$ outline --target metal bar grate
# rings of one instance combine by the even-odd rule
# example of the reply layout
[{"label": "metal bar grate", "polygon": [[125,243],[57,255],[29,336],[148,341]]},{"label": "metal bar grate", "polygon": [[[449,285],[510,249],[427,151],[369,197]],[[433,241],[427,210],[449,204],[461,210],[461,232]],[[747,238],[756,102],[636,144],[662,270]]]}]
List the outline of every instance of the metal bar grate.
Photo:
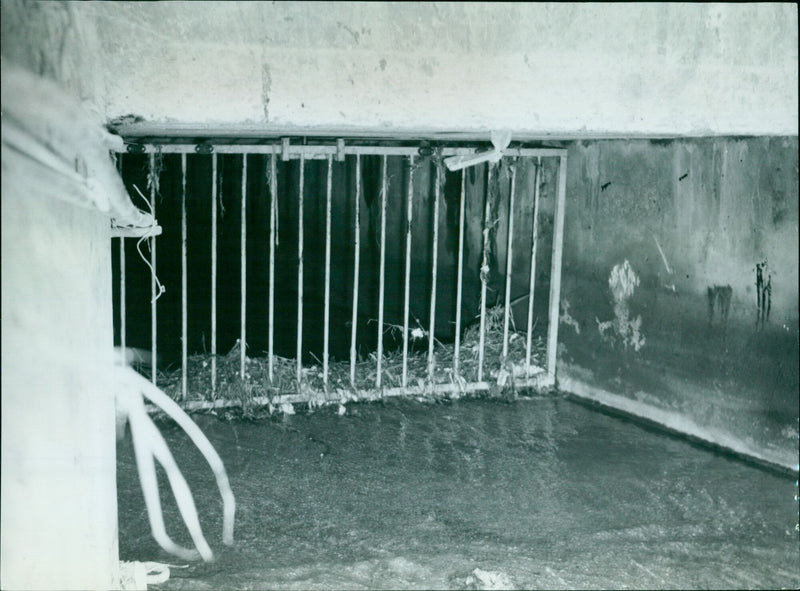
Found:
[{"label": "metal bar grate", "polygon": [[487,301],[486,303],[488,278],[490,270],[489,263],[490,233],[492,224],[491,219],[491,205],[492,173],[495,167],[490,164],[487,169],[487,176],[485,196],[485,205],[484,220],[482,232],[483,238],[483,255],[480,270],[481,289],[480,300],[480,317],[478,361],[477,382],[483,381],[483,372],[485,347],[486,311]]},{"label": "metal bar grate", "polygon": [[516,173],[516,167],[513,163],[511,166],[511,184],[509,196],[507,241],[506,248],[506,271],[504,316],[503,333],[503,342],[502,357],[504,364],[508,356],[509,334],[509,325],[511,310],[512,263],[513,259],[514,213],[514,204]]},{"label": "metal bar grate", "polygon": [[241,294],[240,307],[240,379],[245,380],[246,364],[246,308],[247,300],[246,296],[247,274],[247,217],[246,213],[247,209],[247,154],[242,154],[242,160],[241,201],[241,224],[240,235],[241,253],[240,290]]},{"label": "metal bar grate", "polygon": [[[474,154],[474,148],[441,148],[430,156],[410,147],[295,145],[287,141],[255,146],[213,145],[211,151],[210,224],[210,405],[216,405],[220,386],[228,387],[234,361],[219,362],[217,345],[239,332],[236,379],[248,382],[255,357],[248,357],[248,337],[266,339],[268,400],[341,399],[343,389],[371,396],[395,396],[406,390],[433,393],[462,393],[488,390],[510,374],[517,387],[553,385],[555,381],[566,182],[566,151],[554,149],[510,149],[501,160],[446,174],[441,157]],[[161,154],[180,155],[179,223],[179,252],[160,252],[165,270],[172,255],[180,272],[180,379],[176,398],[190,400],[190,359],[188,279],[192,257],[187,228],[187,177],[195,144],[149,145],[144,145],[150,184],[150,206],[155,214],[156,198],[169,201],[170,195],[159,196],[158,175],[163,176]],[[241,202],[241,219],[235,232],[240,260],[239,327],[232,326],[225,305],[228,263],[219,268],[221,252],[230,257],[230,223],[225,227],[220,159],[235,154],[241,155],[241,186],[224,184]],[[544,189],[551,205],[545,228],[553,227],[545,360],[534,350],[538,251],[542,223],[541,200]],[[150,325],[152,382],[158,381],[157,354],[159,327],[155,237],[150,237]],[[133,281],[121,238],[119,274],[119,332],[123,348],[129,340],[130,301],[126,296],[126,283]],[[277,237],[279,205],[288,199],[290,216],[297,212],[297,225],[287,231],[297,245],[295,262],[287,263]],[[294,363],[284,364],[288,336],[276,313],[296,284],[296,312]],[[524,339],[516,339],[512,307],[523,298],[528,299]],[[268,307],[267,331],[247,331],[248,316],[264,318],[258,307]],[[268,276],[264,279],[259,254],[248,253],[248,243],[268,246]],[[267,283],[267,305],[251,298],[249,310],[247,293]],[[263,162],[263,182],[248,184],[248,169]],[[306,185],[310,185],[319,217],[306,215]],[[352,274],[352,294],[342,294],[343,269]],[[293,159],[300,164],[286,187],[279,185],[279,176],[294,170]],[[447,338],[436,332],[437,319],[453,327]],[[303,356],[309,349],[319,366],[303,368]],[[528,295],[512,298],[512,288],[525,281]],[[266,232],[263,223],[251,224],[255,210],[268,217]],[[305,240],[318,222],[320,242]],[[341,340],[342,314],[347,314],[348,336]],[[372,364],[360,361],[359,346],[367,349]],[[316,286],[317,294],[304,289],[313,276]],[[471,326],[473,304],[478,308],[476,328]],[[546,184],[557,164],[557,183]],[[319,330],[306,343],[303,336],[312,328]],[[287,270],[296,274],[296,281],[285,282]],[[419,324],[427,306],[427,327]],[[248,277],[248,257],[256,273]],[[313,318],[321,308],[321,322]],[[367,256],[362,269],[362,247]],[[313,306],[306,319],[304,307]],[[344,165],[333,167],[334,157]],[[289,382],[282,377],[288,366]],[[369,214],[362,213],[362,199]],[[447,186],[456,178],[458,187]]]},{"label": "metal bar grate", "polygon": [[212,155],[212,177],[211,230],[211,341],[210,345],[211,353],[211,381],[212,397],[216,397],[217,343],[217,227],[217,200],[218,164],[216,153]]},{"label": "metal bar grate", "polygon": [[455,331],[454,354],[454,364],[453,368],[456,379],[460,379],[460,357],[461,335],[461,328],[463,281],[464,245],[465,211],[465,198],[466,170],[462,170],[460,190],[459,209],[458,238],[457,288],[456,295],[456,310]]},{"label": "metal bar grate", "polygon": [[[149,239],[151,258],[150,262],[152,271],[151,278],[151,381],[155,386],[157,382],[157,314],[156,271],[157,267],[156,262],[156,237],[152,235]],[[156,154],[151,152],[149,160],[150,203],[151,211],[154,219],[156,219],[156,196],[157,174],[155,160]]]},{"label": "metal bar grate", "polygon": [[278,183],[276,165],[277,154],[273,151],[270,160],[270,172],[269,176],[270,196],[269,239],[269,302],[268,353],[268,378],[271,383],[274,379],[274,317],[275,283],[274,279],[275,273],[276,222],[277,214],[277,197]]},{"label": "metal bar grate", "polygon": [[548,329],[547,362],[547,372],[550,379],[555,381],[560,299],[562,254],[563,250],[563,239],[567,161],[566,155],[561,155],[559,166],[558,193],[555,210],[550,290],[550,315]]},{"label": "metal bar grate", "polygon": [[542,165],[540,156],[536,161],[534,177],[534,189],[531,249],[529,279],[527,324],[526,337],[526,348],[525,371],[526,376],[530,377],[531,359],[531,353],[533,322],[534,290],[536,274],[536,265],[538,234],[539,202],[541,170]]},{"label": "metal bar grate", "polygon": [[[306,160],[315,159],[325,160],[329,155],[336,156],[342,152],[345,156],[366,155],[407,157],[420,155],[419,147],[345,145],[341,152],[336,145],[320,145],[304,144],[290,145],[287,141],[254,145],[206,144],[200,144],[204,151],[220,154],[272,154],[274,150],[280,149],[284,160],[299,158],[302,154]],[[198,143],[176,144],[132,143],[137,152],[171,154],[189,153],[193,154],[198,152]],[[557,148],[507,148],[504,152],[504,157],[561,157],[566,150]],[[439,152],[440,156],[469,156],[479,151],[475,148],[455,147],[440,147]]]},{"label": "metal bar grate", "polygon": [[182,182],[181,203],[181,400],[187,399],[188,383],[188,299],[187,279],[188,275],[187,258],[187,222],[186,199],[186,187],[187,165],[186,154],[181,154],[181,178]]},{"label": "metal bar grate", "polygon": [[296,371],[296,379],[299,388],[302,383],[302,362],[303,340],[303,308],[304,286],[304,170],[305,159],[301,156],[299,163],[299,182],[298,205],[298,261],[297,298],[297,322]]},{"label": "metal bar grate", "polygon": [[434,205],[432,239],[431,270],[430,316],[428,334],[429,339],[428,348],[428,381],[432,384],[435,361],[434,353],[437,281],[438,259],[438,243],[439,207],[441,184],[441,166],[437,165],[435,169]]},{"label": "metal bar grate", "polygon": [[378,341],[376,359],[376,388],[380,390],[382,381],[383,343],[384,330],[383,326],[384,314],[385,267],[386,233],[386,203],[387,181],[387,156],[383,155],[381,165],[381,181],[380,200],[381,206],[380,253],[379,276],[378,325]]},{"label": "metal bar grate", "polygon": [[331,275],[330,271],[331,263],[331,212],[332,190],[332,173],[333,169],[332,156],[328,155],[327,162],[326,197],[325,238],[325,275],[324,298],[324,324],[323,347],[323,384],[324,390],[327,394],[328,389],[330,344],[330,289]]},{"label": "metal bar grate", "polygon": [[403,353],[402,386],[406,388],[408,381],[408,360],[410,293],[410,281],[412,249],[413,194],[414,168],[414,155],[408,157],[409,168],[408,177],[406,219],[406,237],[404,287],[403,336]]},{"label": "metal bar grate", "polygon": [[360,193],[361,167],[360,156],[356,154],[356,184],[355,191],[354,238],[354,268],[351,329],[350,368],[350,381],[352,389],[356,388],[355,378],[357,350],[357,329],[359,286],[360,252]]}]

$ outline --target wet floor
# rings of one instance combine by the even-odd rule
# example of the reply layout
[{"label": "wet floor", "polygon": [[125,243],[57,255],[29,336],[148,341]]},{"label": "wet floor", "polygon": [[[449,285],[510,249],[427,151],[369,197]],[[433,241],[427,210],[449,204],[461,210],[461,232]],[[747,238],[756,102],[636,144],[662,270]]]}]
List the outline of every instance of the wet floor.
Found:
[{"label": "wet floor", "polygon": [[[342,417],[332,409],[254,422],[222,422],[213,417],[195,417],[224,460],[237,501],[235,548],[221,546],[221,502],[210,470],[177,427],[161,425],[165,436],[194,493],[206,537],[218,555],[216,562],[175,569],[163,589],[294,589],[465,588],[468,575],[476,568],[504,573],[516,588],[797,588],[800,583],[800,554],[795,481],[583,407],[554,394],[510,403],[483,400],[431,403],[398,400],[350,405]],[[124,560],[153,560],[178,564],[152,542],[129,438],[118,446],[120,557]],[[190,541],[172,499],[163,493],[168,533],[188,546]]]}]

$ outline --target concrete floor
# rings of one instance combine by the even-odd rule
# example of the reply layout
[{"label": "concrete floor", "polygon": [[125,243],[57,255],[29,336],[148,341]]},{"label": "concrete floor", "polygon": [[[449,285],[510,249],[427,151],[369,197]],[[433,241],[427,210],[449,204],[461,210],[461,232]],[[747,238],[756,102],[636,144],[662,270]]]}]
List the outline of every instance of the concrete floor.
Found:
[{"label": "concrete floor", "polygon": [[[158,589],[467,588],[467,578],[475,568],[502,573],[518,588],[795,588],[800,578],[795,481],[570,402],[557,394],[510,403],[477,400],[429,404],[407,401],[350,405],[344,417],[331,410],[252,422],[223,422],[208,416],[195,417],[224,459],[237,500],[236,546],[230,550],[220,544],[221,506],[212,475],[197,452],[174,426],[161,427],[195,494],[206,535],[218,555],[218,562],[173,569],[173,578]],[[124,440],[118,448],[118,474],[121,559],[177,563],[157,547],[150,536],[129,440]],[[168,529],[177,541],[189,542],[173,501],[164,495]]]}]

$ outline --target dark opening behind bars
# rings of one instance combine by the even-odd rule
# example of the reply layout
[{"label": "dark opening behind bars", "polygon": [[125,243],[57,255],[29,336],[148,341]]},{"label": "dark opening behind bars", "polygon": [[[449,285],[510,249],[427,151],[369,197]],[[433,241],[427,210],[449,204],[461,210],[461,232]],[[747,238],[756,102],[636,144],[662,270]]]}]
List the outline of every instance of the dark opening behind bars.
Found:
[{"label": "dark opening behind bars", "polygon": [[[540,187],[532,332],[544,336],[549,326],[549,294],[559,167],[566,157],[506,157],[497,165],[480,164],[454,173],[430,157],[366,154],[303,160],[302,223],[299,227],[301,159],[282,160],[279,147],[273,162],[271,153],[249,153],[243,178],[244,154],[120,154],[122,176],[138,207],[147,208],[134,186],[149,197],[154,193],[156,216],[164,230],[158,241],[156,272],[166,291],[157,301],[156,344],[163,368],[181,366],[182,303],[182,194],[185,181],[186,233],[187,353],[211,352],[211,271],[214,165],[216,159],[217,272],[216,291],[216,352],[225,355],[242,335],[242,281],[246,282],[245,320],[248,357],[263,355],[269,350],[270,257],[274,255],[273,355],[297,358],[299,235],[302,228],[302,364],[322,361],[325,349],[326,213],[330,159],[329,360],[349,360],[353,323],[353,284],[356,271],[355,247],[358,243],[358,303],[355,324],[357,355],[363,357],[382,346],[385,353],[403,347],[406,275],[408,270],[408,330],[421,329],[425,338],[408,337],[408,349],[427,350],[430,344],[431,303],[435,303],[435,339],[453,343],[458,319],[462,329],[480,321],[481,269],[487,237],[486,309],[509,302],[509,330],[526,331],[536,181]],[[125,239],[125,345],[151,349],[153,333],[150,272],[136,251],[136,239]],[[386,182],[383,321],[385,331],[379,344],[382,191]],[[114,239],[115,341],[121,344],[119,241]],[[459,248],[462,184],[464,209],[463,272],[460,315],[457,319]],[[410,265],[406,270],[409,195],[412,199]],[[271,218],[271,174],[274,167],[277,209]],[[488,195],[491,221],[488,236],[482,235]],[[436,245],[435,294],[431,291],[435,233]],[[276,247],[270,251],[270,226],[274,218]],[[245,236],[246,278],[242,278],[242,241]],[[512,269],[507,282],[508,246],[512,246]],[[509,193],[514,185],[514,213],[509,216]],[[359,231],[356,236],[356,190],[358,194]],[[140,247],[149,261],[151,254],[145,240]],[[513,234],[509,242],[508,220],[513,217]],[[242,224],[243,191],[247,216]],[[464,376],[471,381],[484,376]]]}]

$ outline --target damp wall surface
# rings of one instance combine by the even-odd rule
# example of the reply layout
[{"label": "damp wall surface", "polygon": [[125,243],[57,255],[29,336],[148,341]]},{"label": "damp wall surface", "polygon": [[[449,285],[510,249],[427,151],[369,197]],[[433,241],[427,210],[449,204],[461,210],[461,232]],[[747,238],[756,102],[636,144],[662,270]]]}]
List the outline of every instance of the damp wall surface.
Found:
[{"label": "damp wall surface", "polygon": [[668,292],[673,284],[676,293],[705,297],[706,288],[716,284],[733,286],[732,320],[753,321],[756,307],[756,264],[767,260],[772,276],[772,319],[779,324],[797,322],[798,306],[798,150],[796,137],[754,138],[705,138],[668,141],[585,141],[572,144],[569,149],[568,192],[564,254],[565,274],[607,280],[611,267],[627,258],[640,278],[642,290]]},{"label": "damp wall surface", "polygon": [[[642,412],[672,412],[686,429],[717,439],[735,440],[758,453],[790,466],[797,461],[798,373],[798,147],[797,137],[688,139],[669,141],[587,141],[570,144],[562,285],[562,313],[559,336],[560,383],[569,389],[585,385],[632,400]],[[616,305],[610,283],[613,268],[627,261],[638,282],[623,305]],[[759,324],[756,265],[766,261],[762,279],[771,281],[769,317]],[[718,299],[709,323],[708,287],[730,286],[731,297],[728,323],[721,317]]]}]

